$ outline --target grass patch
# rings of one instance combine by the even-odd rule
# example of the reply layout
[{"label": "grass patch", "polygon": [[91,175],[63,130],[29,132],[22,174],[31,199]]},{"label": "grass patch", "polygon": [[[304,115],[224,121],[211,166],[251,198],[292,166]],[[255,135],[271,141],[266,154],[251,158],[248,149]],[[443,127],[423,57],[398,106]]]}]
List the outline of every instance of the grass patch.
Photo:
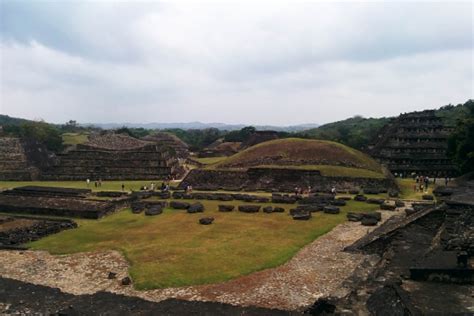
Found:
[{"label": "grass patch", "polygon": [[88,134],[78,133],[64,133],[63,135],[62,133],[63,144],[66,145],[73,145],[82,144],[88,141]]},{"label": "grass patch", "polygon": [[[277,266],[287,261],[302,247],[346,220],[346,211],[375,211],[379,206],[350,200],[339,215],[330,215],[318,212],[310,221],[295,221],[287,214],[292,205],[281,205],[288,211],[284,213],[265,214],[261,212],[256,214],[246,214],[235,211],[230,213],[219,213],[216,206],[221,203],[238,205],[242,202],[202,201],[207,210],[202,214],[188,214],[183,211],[167,209],[160,216],[148,217],[143,214],[132,214],[130,210],[125,210],[99,220],[77,220],[80,228],[59,233],[29,244],[33,249],[46,250],[54,254],[67,254],[88,251],[115,249],[121,251],[131,263],[130,273],[138,290],[202,284],[221,282],[260,270]],[[211,216],[215,218],[214,224],[208,226],[198,225],[198,219],[203,216]]]},{"label": "grass patch", "polygon": [[207,165],[211,165],[219,162],[222,161],[227,158],[226,156],[222,156],[220,157],[212,157],[200,158],[194,157],[193,160],[195,160],[203,164]]},{"label": "grass patch", "polygon": [[[407,178],[403,179],[397,178],[396,180],[398,185],[400,189],[400,198],[404,199],[413,200],[422,200],[422,196],[425,194],[432,194],[433,189],[436,185],[432,183],[431,182],[429,186],[427,192],[416,192],[414,189],[415,184],[418,188],[419,186],[414,179]],[[442,180],[437,180],[440,181]]]}]

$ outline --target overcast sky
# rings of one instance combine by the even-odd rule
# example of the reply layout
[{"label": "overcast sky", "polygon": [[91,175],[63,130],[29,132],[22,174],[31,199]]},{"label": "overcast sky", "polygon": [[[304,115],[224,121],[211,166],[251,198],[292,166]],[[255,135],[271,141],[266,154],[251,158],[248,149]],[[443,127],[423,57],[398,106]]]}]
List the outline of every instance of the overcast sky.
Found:
[{"label": "overcast sky", "polygon": [[473,2],[387,2],[257,1],[182,1],[146,2],[133,1],[116,3],[109,1],[18,1],[0,0],[1,45],[0,114],[61,123],[73,118],[81,122],[212,122],[285,125],[304,123],[324,123],[358,115],[377,117],[395,115],[404,112],[464,102],[473,96]]}]

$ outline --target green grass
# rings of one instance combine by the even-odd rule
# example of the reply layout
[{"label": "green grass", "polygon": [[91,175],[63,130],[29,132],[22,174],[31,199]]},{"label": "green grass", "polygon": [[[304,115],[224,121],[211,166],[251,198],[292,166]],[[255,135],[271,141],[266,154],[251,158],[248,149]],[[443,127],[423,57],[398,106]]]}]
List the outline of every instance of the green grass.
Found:
[{"label": "green grass", "polygon": [[77,133],[64,133],[63,135],[62,133],[63,144],[66,145],[74,145],[81,144],[87,142],[88,138],[88,136],[87,134]]},{"label": "green grass", "polygon": [[[53,254],[67,254],[88,251],[115,249],[121,251],[131,264],[130,273],[137,289],[148,289],[214,283],[231,279],[260,270],[281,265],[292,257],[299,249],[346,220],[346,211],[375,211],[379,206],[353,201],[349,201],[347,206],[343,207],[341,214],[333,215],[314,213],[314,217],[308,221],[295,221],[288,215],[289,205],[282,205],[288,212],[268,214],[263,213],[251,214],[237,212],[225,213],[217,212],[217,205],[223,203],[236,205],[241,202],[202,201],[207,210],[200,214],[188,214],[183,211],[166,209],[160,216],[148,217],[143,214],[132,214],[130,210],[121,211],[100,220],[77,220],[79,228],[52,235],[30,244],[33,249],[46,250]],[[211,216],[215,218],[214,224],[208,226],[198,225],[198,219],[204,216]]]},{"label": "green grass", "polygon": [[[68,188],[76,188],[87,189],[86,181],[0,181],[0,189],[7,189],[21,186],[25,186],[29,185],[36,186],[63,187]],[[93,180],[88,188],[94,191],[120,191],[122,183],[124,183],[126,191],[131,191],[129,190],[137,191],[143,186],[145,185],[149,187],[152,181],[153,182],[158,185],[161,185],[161,181],[143,180],[136,180],[132,181],[103,181],[101,187],[95,188]]]},{"label": "green grass", "polygon": [[[400,189],[400,198],[404,199],[413,200],[422,200],[422,195],[427,194],[432,194],[434,187],[433,183],[430,183],[427,193],[423,192],[417,192],[414,190],[414,186],[418,185],[414,179],[409,179],[407,178],[403,179],[397,178],[396,180],[398,185]],[[437,180],[440,181],[442,180]]]},{"label": "green grass", "polygon": [[319,170],[323,176],[334,177],[344,177],[367,178],[373,178],[382,179],[386,177],[382,174],[371,170],[355,168],[338,166],[324,165],[311,165],[289,166],[267,165],[259,166],[257,167],[261,168],[278,168],[285,169],[308,170]]},{"label": "green grass", "polygon": [[203,164],[207,165],[211,165],[219,162],[227,158],[226,156],[222,156],[220,157],[216,157],[198,158],[199,157],[192,158],[195,160]]}]

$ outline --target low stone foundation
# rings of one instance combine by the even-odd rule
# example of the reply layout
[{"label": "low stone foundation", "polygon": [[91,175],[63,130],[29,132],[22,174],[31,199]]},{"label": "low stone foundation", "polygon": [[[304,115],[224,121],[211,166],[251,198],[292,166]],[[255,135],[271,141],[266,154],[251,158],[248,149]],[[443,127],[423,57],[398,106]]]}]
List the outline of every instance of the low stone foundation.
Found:
[{"label": "low stone foundation", "polygon": [[246,171],[209,170],[201,169],[193,169],[181,183],[179,188],[183,189],[189,185],[198,190],[237,190],[254,191],[293,192],[295,187],[305,188],[311,185],[312,191],[328,192],[334,187],[339,191],[347,191],[357,188],[378,188],[398,190],[395,182],[391,179],[386,178],[382,179],[368,178],[338,177],[328,177],[321,175],[320,171],[316,170],[306,170],[275,168],[250,168]]},{"label": "low stone foundation", "polygon": [[61,220],[55,219],[41,219],[32,217],[18,216],[13,217],[7,216],[0,216],[0,248],[4,248],[8,249],[17,248],[21,245],[28,242],[37,240],[49,235],[54,234],[66,229],[76,228],[77,225],[74,221],[65,219]]},{"label": "low stone foundation", "polygon": [[74,217],[96,219],[100,218],[119,209],[126,207],[130,204],[131,197],[124,197],[107,200],[98,200],[90,199],[90,190],[79,189],[57,188],[27,186],[8,190],[0,194],[0,211],[7,213],[28,214],[41,215]]}]

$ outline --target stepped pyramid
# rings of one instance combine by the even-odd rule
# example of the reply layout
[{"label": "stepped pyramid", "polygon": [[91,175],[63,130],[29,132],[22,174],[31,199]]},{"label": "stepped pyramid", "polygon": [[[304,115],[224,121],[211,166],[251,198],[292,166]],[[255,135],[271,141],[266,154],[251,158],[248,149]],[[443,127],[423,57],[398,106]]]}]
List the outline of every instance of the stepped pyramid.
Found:
[{"label": "stepped pyramid", "polygon": [[369,148],[369,153],[375,158],[389,169],[393,173],[401,174],[408,176],[413,173],[420,175],[436,177],[455,176],[457,171],[451,160],[447,156],[447,141],[452,128],[445,126],[442,120],[435,115],[435,111],[431,110],[403,114],[393,120],[385,126],[379,134],[377,138]]}]

